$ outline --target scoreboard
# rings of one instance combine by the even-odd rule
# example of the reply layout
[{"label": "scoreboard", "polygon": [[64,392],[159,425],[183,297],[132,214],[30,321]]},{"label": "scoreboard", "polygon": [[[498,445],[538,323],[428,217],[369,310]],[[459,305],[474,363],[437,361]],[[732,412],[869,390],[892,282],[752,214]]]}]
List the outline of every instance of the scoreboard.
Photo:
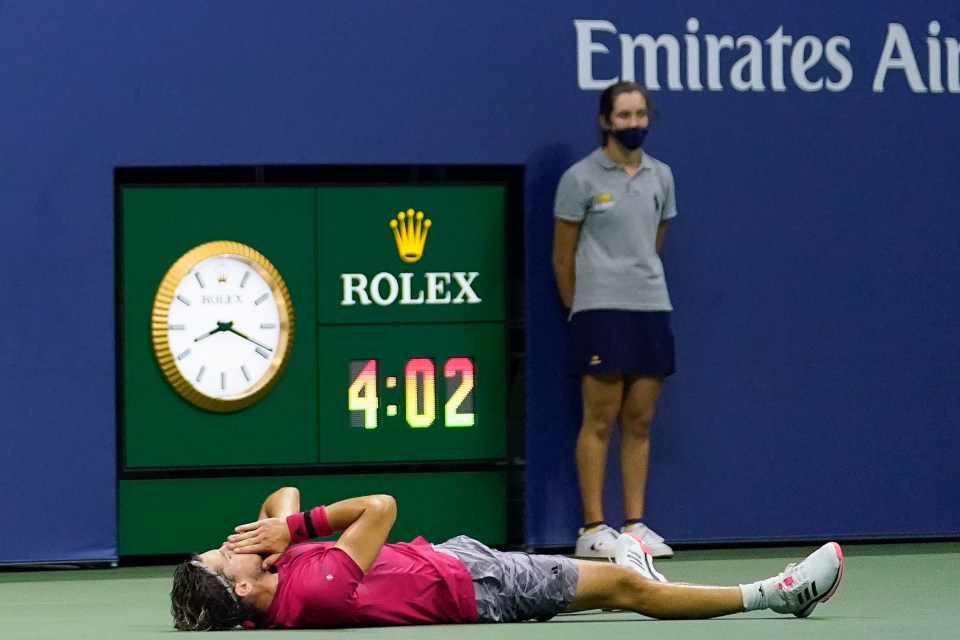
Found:
[{"label": "scoreboard", "polygon": [[[465,533],[498,545],[521,543],[522,467],[522,427],[508,407],[521,405],[522,333],[517,287],[522,278],[522,168],[514,166],[338,166],[122,169],[116,171],[118,354],[118,428],[120,552],[124,556],[184,553],[217,545],[232,526],[253,519],[265,494],[286,483],[301,487],[305,507],[363,493],[392,493],[401,509],[392,540],[422,534],[434,539]],[[260,370],[273,377],[257,381]]]}]

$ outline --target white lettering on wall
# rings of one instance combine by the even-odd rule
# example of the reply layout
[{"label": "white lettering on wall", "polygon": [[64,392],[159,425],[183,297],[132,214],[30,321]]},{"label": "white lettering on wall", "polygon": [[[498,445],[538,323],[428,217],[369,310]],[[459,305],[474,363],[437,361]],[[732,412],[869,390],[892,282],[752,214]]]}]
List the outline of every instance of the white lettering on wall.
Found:
[{"label": "white lettering on wall", "polygon": [[873,82],[873,91],[878,92],[883,92],[887,72],[892,69],[898,69],[903,71],[911,89],[916,93],[925,93],[927,89],[923,82],[906,29],[901,24],[891,23],[888,27],[888,33],[878,67]]},{"label": "white lettering on wall", "polygon": [[[906,29],[901,23],[889,23],[887,35],[873,82],[873,91],[884,92],[889,74],[891,70],[901,72],[911,90],[916,93],[960,93],[960,43],[956,38],[945,37],[940,41],[941,27],[939,21],[931,21],[928,26],[928,36],[926,40],[926,84],[919,60]],[[944,68],[946,72],[946,87],[944,83]]]},{"label": "white lettering on wall", "polygon": [[[740,35],[701,33],[701,22],[692,16],[685,24],[686,32],[680,35],[620,32],[612,22],[605,20],[575,20],[578,87],[585,90],[601,90],[619,80],[635,80],[652,90],[687,91],[720,91],[731,89],[740,92],[782,92],[795,89],[805,92],[843,92],[853,84],[855,73],[850,57],[853,42],[846,36],[790,35],[781,24],[766,39],[749,33]],[[891,76],[902,78],[913,93],[960,93],[960,40],[942,36],[939,21],[930,21],[924,43],[914,45],[905,27],[899,23],[890,23],[873,79],[872,90],[879,93],[884,91]],[[608,69],[619,63],[619,72],[613,77],[597,77],[596,69]]]},{"label": "white lettering on wall", "polygon": [[581,89],[590,90],[601,90],[618,80],[618,78],[596,80],[593,76],[593,53],[608,54],[609,50],[606,46],[593,40],[593,32],[598,31],[616,34],[616,29],[611,22],[599,20],[575,20],[574,23],[577,34],[577,54],[578,84]]}]

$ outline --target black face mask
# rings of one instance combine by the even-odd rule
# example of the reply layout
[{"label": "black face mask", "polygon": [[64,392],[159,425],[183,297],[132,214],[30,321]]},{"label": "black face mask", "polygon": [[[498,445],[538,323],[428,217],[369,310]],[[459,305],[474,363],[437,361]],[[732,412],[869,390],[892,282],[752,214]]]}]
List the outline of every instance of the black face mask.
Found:
[{"label": "black face mask", "polygon": [[629,128],[611,131],[611,133],[620,143],[626,150],[633,151],[640,148],[649,129],[640,127]]}]

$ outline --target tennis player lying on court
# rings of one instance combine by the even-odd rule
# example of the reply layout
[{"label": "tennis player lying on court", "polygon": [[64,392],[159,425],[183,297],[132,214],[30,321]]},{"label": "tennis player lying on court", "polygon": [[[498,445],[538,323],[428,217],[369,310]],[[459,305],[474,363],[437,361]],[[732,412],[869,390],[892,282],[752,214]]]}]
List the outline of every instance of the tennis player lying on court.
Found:
[{"label": "tennis player lying on court", "polygon": [[[655,618],[672,619],[707,618],[761,609],[805,617],[835,593],[844,571],[840,545],[830,542],[779,575],[747,585],[724,587],[670,583],[655,569],[645,544],[626,533],[617,539],[615,563],[575,560],[562,556],[495,551],[463,535],[433,546],[420,537],[409,543],[384,544],[396,517],[396,502],[387,494],[353,498],[301,512],[299,490],[285,487],[267,497],[255,522],[238,526],[222,546],[183,562],[176,568],[171,596],[174,625],[179,630],[221,630],[241,626],[270,628],[318,628],[546,620],[560,613],[596,609],[627,609]],[[342,533],[336,542],[306,542],[338,531]]]}]

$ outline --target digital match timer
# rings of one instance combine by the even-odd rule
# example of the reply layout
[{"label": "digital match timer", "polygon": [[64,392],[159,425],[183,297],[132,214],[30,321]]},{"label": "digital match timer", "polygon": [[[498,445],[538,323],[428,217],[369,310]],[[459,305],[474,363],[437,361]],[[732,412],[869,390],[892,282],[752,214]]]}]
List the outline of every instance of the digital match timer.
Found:
[{"label": "digital match timer", "polygon": [[[402,378],[405,389],[403,400],[404,410],[402,414],[410,428],[428,428],[437,422],[437,365],[431,358],[409,358],[405,364]],[[477,423],[473,406],[474,364],[470,357],[450,357],[439,370],[445,381],[445,392],[443,396],[442,423],[444,427],[472,427]],[[372,429],[378,428],[378,410],[380,405],[378,393],[378,362],[375,358],[350,361],[350,385],[348,391],[348,408],[351,414],[351,426]],[[385,376],[383,387],[388,390],[398,387],[398,376]],[[386,404],[386,417],[398,416],[398,404]]]}]

